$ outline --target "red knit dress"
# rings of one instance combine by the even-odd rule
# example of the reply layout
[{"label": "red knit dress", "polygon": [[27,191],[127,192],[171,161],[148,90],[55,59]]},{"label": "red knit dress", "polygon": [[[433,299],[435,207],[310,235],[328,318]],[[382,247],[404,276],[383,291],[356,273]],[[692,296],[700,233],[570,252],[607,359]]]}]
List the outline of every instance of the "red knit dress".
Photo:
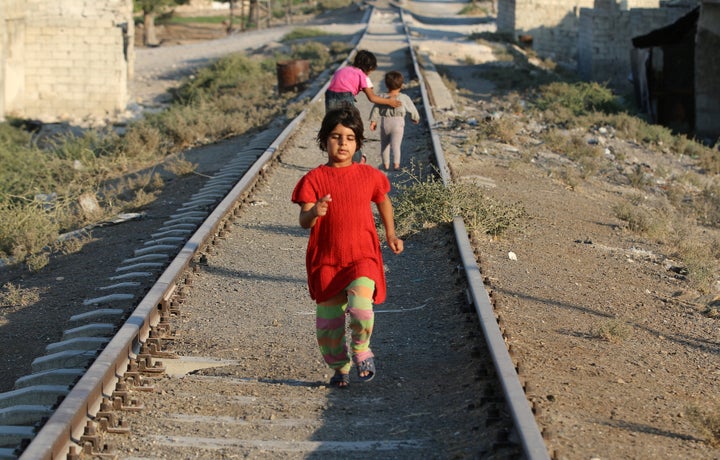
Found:
[{"label": "red knit dress", "polygon": [[326,215],[318,218],[311,230],[306,253],[306,265],[310,297],[318,303],[328,300],[342,291],[354,280],[363,276],[375,281],[374,304],[382,303],[386,296],[386,286],[381,249],[373,215],[372,204],[381,202],[390,189],[390,184],[385,174],[371,166],[354,163],[349,166],[338,168],[322,165],[308,172],[297,184],[292,195],[292,201],[299,204],[315,202],[329,193],[332,199]]}]

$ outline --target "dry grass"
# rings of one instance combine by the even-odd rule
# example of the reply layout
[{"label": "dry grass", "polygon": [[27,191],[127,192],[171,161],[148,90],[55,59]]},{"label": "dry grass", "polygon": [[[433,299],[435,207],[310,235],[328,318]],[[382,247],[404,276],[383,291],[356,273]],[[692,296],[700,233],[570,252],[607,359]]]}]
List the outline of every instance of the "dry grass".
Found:
[{"label": "dry grass", "polygon": [[614,343],[618,343],[624,341],[632,335],[632,328],[626,323],[617,319],[613,319],[602,323],[591,329],[590,333],[593,337]]},{"label": "dry grass", "polygon": [[716,406],[715,408],[707,407],[701,409],[697,407],[691,407],[686,410],[687,417],[691,422],[700,432],[709,444],[716,447],[720,447],[720,411]]},{"label": "dry grass", "polygon": [[39,301],[40,297],[40,292],[38,288],[28,289],[24,289],[15,285],[12,283],[6,283],[0,290],[0,308],[19,308],[26,307]]},{"label": "dry grass", "polygon": [[[578,190],[586,180],[607,180],[613,183],[632,186],[639,192],[622,197],[612,210],[616,217],[626,223],[626,229],[643,236],[666,242],[673,247],[686,270],[689,284],[701,292],[711,292],[720,275],[720,253],[715,249],[720,228],[720,187],[716,176],[720,171],[720,157],[717,146],[706,146],[662,126],[649,124],[642,116],[604,85],[593,82],[581,82],[570,76],[551,71],[553,66],[538,62],[529,52],[520,52],[515,48],[507,46],[507,38],[492,34],[476,34],[472,38],[493,44],[495,50],[503,48],[513,57],[513,65],[499,64],[483,64],[477,76],[493,81],[498,89],[508,91],[493,101],[501,113],[481,122],[475,127],[463,126],[465,138],[462,149],[470,154],[500,142],[520,147],[520,158],[527,162],[534,162],[548,151],[560,156],[560,161],[545,161],[541,166],[547,168],[549,176],[558,177],[569,189]],[[633,148],[640,148],[658,156],[657,166],[631,162]],[[664,166],[678,161],[663,161],[663,156],[681,158],[692,166],[681,171]],[[611,139],[617,148],[609,149],[598,141]]]},{"label": "dry grass", "polygon": [[[175,101],[170,108],[129,124],[121,136],[112,130],[92,130],[59,134],[44,140],[42,145],[34,145],[27,133],[9,123],[0,123],[0,159],[4,166],[0,176],[0,258],[26,263],[31,270],[39,270],[46,264],[59,234],[105,219],[118,212],[140,209],[152,202],[163,187],[159,175],[144,176],[133,172],[159,165],[167,158],[189,148],[245,133],[264,125],[276,117],[291,116],[293,111],[299,112],[303,106],[300,102],[290,104],[293,93],[268,98],[267,94],[275,94],[275,61],[293,58],[310,59],[315,69],[324,69],[345,57],[335,54],[349,49],[346,44],[327,47],[307,40],[308,31],[296,34],[302,43],[291,43],[292,54],[272,58],[250,57],[240,54],[223,57],[184,81],[173,93]],[[165,169],[177,175],[190,174],[197,166],[176,158],[165,164]],[[90,213],[80,205],[84,197],[96,197],[97,202]]]},{"label": "dry grass", "polygon": [[198,165],[191,162],[182,158],[176,157],[166,162],[164,166],[165,170],[177,176],[183,176],[191,174],[196,170]]},{"label": "dry grass", "polygon": [[75,253],[81,250],[84,245],[93,239],[91,234],[86,230],[82,229],[65,235],[61,235],[52,245],[52,252],[54,252],[66,255]]},{"label": "dry grass", "polygon": [[422,166],[414,166],[410,169],[405,171],[397,186],[397,197],[393,198],[396,224],[398,234],[404,237],[441,224],[451,223],[454,217],[461,216],[470,232],[479,235],[489,235],[495,237],[510,229],[519,227],[526,216],[525,209],[519,204],[504,204],[484,194],[482,189],[471,183],[453,182],[446,187],[434,174],[424,174]]}]

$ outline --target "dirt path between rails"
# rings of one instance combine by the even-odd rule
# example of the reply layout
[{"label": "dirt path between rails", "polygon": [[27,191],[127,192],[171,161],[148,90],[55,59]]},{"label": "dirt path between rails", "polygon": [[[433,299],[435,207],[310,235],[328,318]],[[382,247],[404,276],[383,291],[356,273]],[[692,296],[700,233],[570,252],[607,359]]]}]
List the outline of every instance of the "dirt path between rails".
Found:
[{"label": "dirt path between rails", "polygon": [[[451,38],[448,48],[422,41],[434,62],[459,82],[455,109],[434,116],[444,128],[440,137],[454,175],[485,185],[489,194],[504,201],[522,203],[530,216],[523,231],[494,240],[479,240],[481,266],[509,334],[507,340],[520,360],[522,375],[528,382],[528,397],[541,409],[537,422],[549,433],[548,448],[560,458],[575,459],[720,458],[720,450],[705,443],[702,434],[686,416],[687,407],[719,407],[717,390],[720,377],[720,333],[717,320],[703,313],[708,302],[666,267],[675,252],[668,244],[631,233],[611,211],[620,198],[638,191],[599,174],[571,188],[559,179],[558,169],[577,167],[563,157],[537,148],[537,129],[532,120],[514,115],[510,101],[488,92],[489,85],[479,85],[475,93],[466,90],[480,81],[477,64],[488,57],[487,47],[457,42],[461,38],[442,27],[417,24],[418,39],[435,30]],[[41,289],[41,305],[5,314],[2,329],[3,368],[13,370],[44,352],[44,344],[59,340],[51,331],[29,339],[14,324],[51,317],[60,324],[73,312],[83,309],[76,305],[86,286],[105,282],[115,268],[134,246],[124,235],[152,231],[162,220],[162,210],[182,201],[182,180],[167,184],[165,194],[147,213],[152,218],[95,231],[95,242],[78,254],[62,257],[35,276],[3,270],[1,280]],[[670,156],[660,157],[630,142],[593,132],[593,137],[625,155],[612,164],[619,170],[630,170],[640,165],[655,173],[668,170],[680,175],[692,166],[690,160]],[[478,120],[497,115],[511,117],[522,135],[509,145],[482,140],[472,150],[465,142]],[[629,334],[615,343],[598,339],[594,331],[613,322],[625,326]],[[431,7],[438,4],[446,16],[449,4],[407,2],[427,16],[436,12]],[[5,374],[4,388],[9,388],[17,377],[30,371]],[[83,282],[77,280],[76,269],[83,271]],[[469,66],[467,56],[476,56],[475,64]],[[212,146],[216,153],[222,155],[222,146]],[[518,260],[507,257],[513,251]]]}]

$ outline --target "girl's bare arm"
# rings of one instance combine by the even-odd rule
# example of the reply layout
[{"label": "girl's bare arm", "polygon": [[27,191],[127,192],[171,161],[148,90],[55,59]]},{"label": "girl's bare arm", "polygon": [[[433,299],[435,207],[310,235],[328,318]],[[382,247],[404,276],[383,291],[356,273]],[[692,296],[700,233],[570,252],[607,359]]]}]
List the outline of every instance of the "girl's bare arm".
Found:
[{"label": "girl's bare arm", "polygon": [[387,105],[395,108],[401,106],[402,102],[397,99],[388,98],[384,98],[379,96],[375,94],[372,88],[366,86],[363,90],[367,97],[370,102],[377,104]]},{"label": "girl's bare arm", "polygon": [[299,216],[299,223],[302,228],[312,228],[316,223],[318,218],[327,214],[328,204],[331,200],[329,193],[315,203],[303,203],[301,206],[301,210]]},{"label": "girl's bare arm", "polygon": [[394,223],[393,208],[391,202],[388,196],[386,195],[384,200],[376,205],[383,224],[388,245],[393,252],[393,253],[398,254],[402,252],[404,248],[403,241],[396,236]]}]

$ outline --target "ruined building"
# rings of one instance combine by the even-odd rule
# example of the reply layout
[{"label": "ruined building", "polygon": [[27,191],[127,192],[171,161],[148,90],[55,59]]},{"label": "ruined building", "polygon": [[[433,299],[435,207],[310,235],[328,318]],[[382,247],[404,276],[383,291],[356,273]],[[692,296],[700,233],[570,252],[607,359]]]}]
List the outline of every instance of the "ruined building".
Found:
[{"label": "ruined building", "polygon": [[[530,43],[534,51],[541,57],[551,59],[562,66],[574,70],[585,80],[605,82],[620,94],[633,94],[637,83],[633,78],[634,38],[652,33],[655,29],[662,29],[694,11],[698,11],[697,27],[692,31],[691,43],[693,58],[683,65],[690,67],[691,82],[686,80],[686,87],[676,89],[692,102],[685,105],[694,112],[685,116],[682,131],[711,142],[720,138],[720,59],[717,51],[720,47],[720,0],[586,0],[500,0],[498,4],[497,28],[499,32]],[[656,47],[654,65],[666,66],[667,72],[674,72],[673,66],[681,66],[680,61],[661,63],[662,47]],[[657,101],[664,96],[659,88],[657,93],[649,96]],[[662,78],[675,79],[673,75],[667,74]]]},{"label": "ruined building", "polygon": [[100,121],[112,117],[126,109],[128,98],[128,80],[132,77],[134,28],[132,16],[132,0],[0,0],[0,115],[0,119],[10,116],[47,122],[66,121]]}]

